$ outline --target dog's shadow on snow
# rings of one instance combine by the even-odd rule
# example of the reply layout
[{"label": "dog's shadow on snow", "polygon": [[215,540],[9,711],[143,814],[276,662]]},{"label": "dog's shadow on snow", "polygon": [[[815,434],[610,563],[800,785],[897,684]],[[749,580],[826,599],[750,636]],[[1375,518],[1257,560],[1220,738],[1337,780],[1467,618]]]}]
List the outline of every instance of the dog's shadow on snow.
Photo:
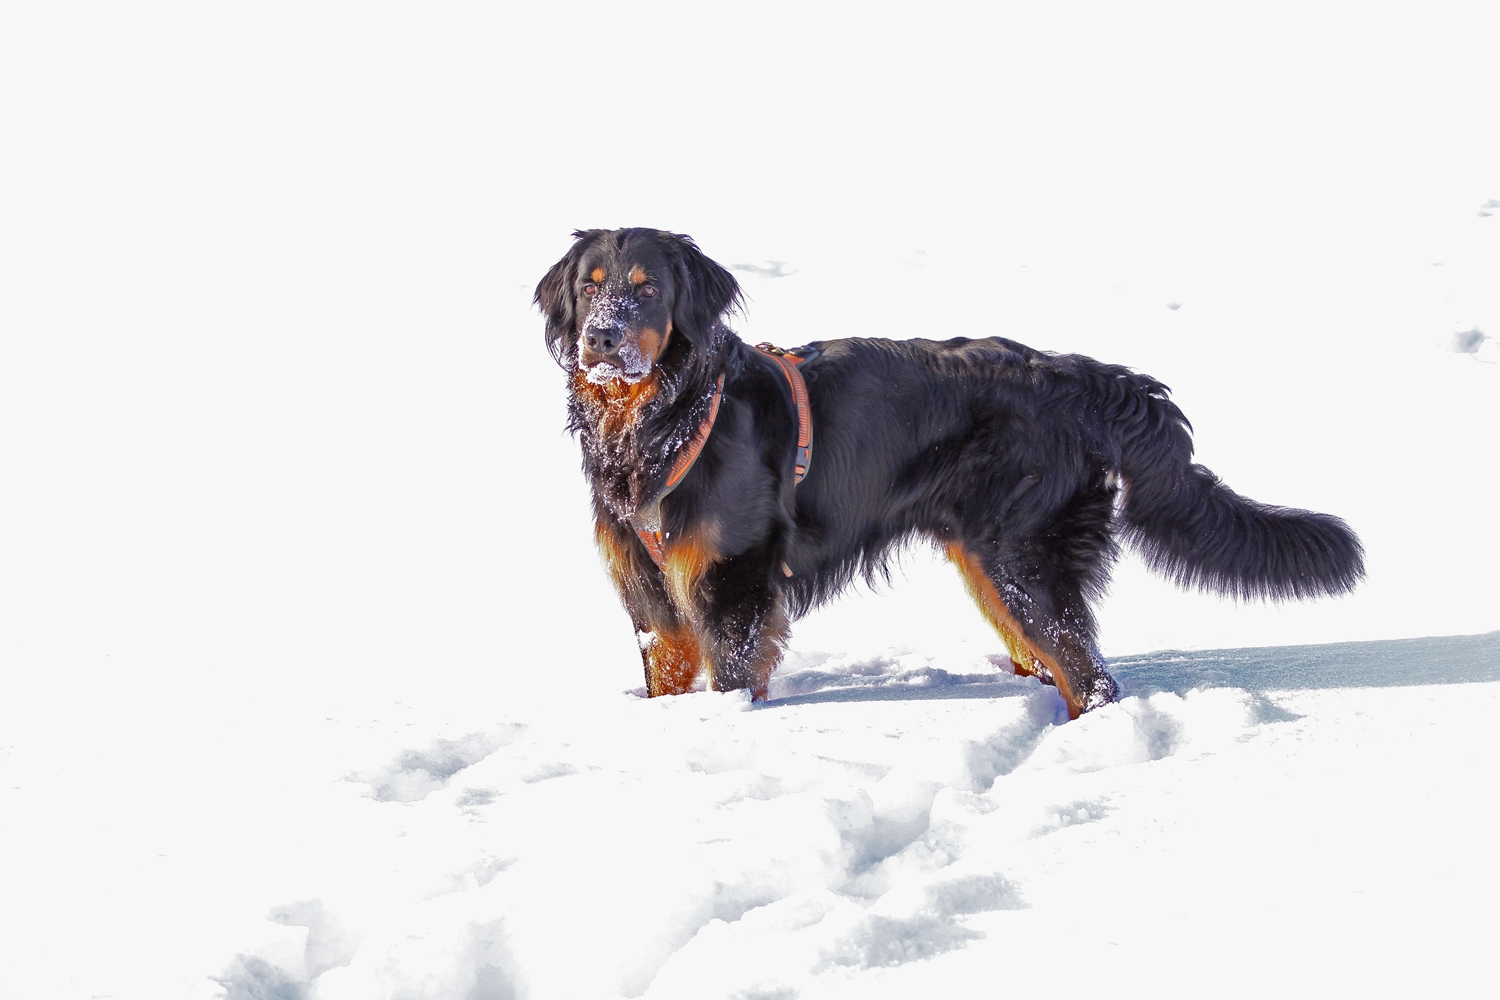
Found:
[{"label": "dog's shadow on snow", "polygon": [[1193,688],[1231,687],[1254,691],[1409,686],[1500,681],[1500,631],[1477,635],[1352,642],[1312,645],[1193,651],[1164,651],[1114,658],[1108,668],[1119,684],[1123,695],[1148,695],[1162,691],[1182,694]]},{"label": "dog's shadow on snow", "polygon": [[975,663],[969,671],[957,672],[934,665],[930,658],[899,649],[883,655],[865,656],[837,656],[821,653],[789,653],[783,672],[773,675],[766,707],[852,702],[899,701],[956,699],[989,699],[1024,696],[1037,690],[1036,679],[1012,675],[1008,657],[990,656],[990,669]]},{"label": "dog's shadow on snow", "polygon": [[939,686],[920,686],[908,684],[891,684],[871,687],[863,686],[830,687],[805,693],[777,696],[773,684],[772,695],[763,705],[767,708],[829,703],[961,699],[992,699],[1024,696],[1034,690],[1039,683],[1032,678],[1006,677],[994,682],[964,682]]},{"label": "dog's shadow on snow", "polygon": [[[1195,688],[1237,688],[1254,692],[1290,690],[1406,686],[1500,681],[1500,631],[1484,634],[1294,646],[1188,651],[1169,650],[1113,658],[1107,666],[1125,697],[1167,692],[1182,695]],[[829,658],[813,656],[814,664],[773,678],[766,708],[828,703],[1022,697],[1037,690],[1038,680],[1001,673],[960,674],[929,666],[903,670],[895,658],[875,657],[823,669]]]}]

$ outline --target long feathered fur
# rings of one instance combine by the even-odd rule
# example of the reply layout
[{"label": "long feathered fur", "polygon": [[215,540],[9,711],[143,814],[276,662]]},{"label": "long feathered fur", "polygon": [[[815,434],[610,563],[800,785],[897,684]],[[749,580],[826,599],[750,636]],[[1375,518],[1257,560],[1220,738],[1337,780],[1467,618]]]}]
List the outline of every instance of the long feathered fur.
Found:
[{"label": "long feathered fur", "polygon": [[1204,590],[1240,599],[1293,600],[1349,593],[1364,576],[1362,544],[1346,523],[1333,515],[1264,504],[1235,493],[1207,468],[1191,462],[1193,448],[1188,422],[1160,385],[1152,381],[1141,396],[1145,419],[1138,424],[1121,424],[1122,467],[1127,486],[1123,504],[1124,537],[1138,549],[1150,567],[1184,588]]}]

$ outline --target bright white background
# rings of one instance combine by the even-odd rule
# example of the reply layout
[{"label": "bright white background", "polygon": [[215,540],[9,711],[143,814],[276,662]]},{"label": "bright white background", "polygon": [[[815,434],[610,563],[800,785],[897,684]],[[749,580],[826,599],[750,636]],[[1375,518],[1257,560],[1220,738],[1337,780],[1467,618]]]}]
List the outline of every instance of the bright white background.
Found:
[{"label": "bright white background", "polygon": [[[1163,6],[586,5],[87,5],[9,4],[0,16],[0,636],[8,753],[89,778],[90,789],[35,808],[74,818],[170,768],[186,768],[231,723],[270,743],[287,711],[415,696],[480,709],[531,693],[617,691],[640,682],[629,626],[597,568],[575,445],[562,435],[562,379],[543,351],[530,291],[577,227],[652,226],[690,233],[723,264],[788,262],[789,278],[740,273],[751,303],[740,332],[787,345],[838,335],[1002,335],[1137,367],[1167,382],[1196,427],[1200,458],[1245,495],[1344,515],[1368,545],[1370,581],[1350,599],[1288,608],[1242,607],[1172,590],[1126,560],[1102,613],[1105,653],[1480,632],[1498,627],[1500,368],[1445,349],[1455,331],[1500,331],[1500,211],[1481,213],[1500,193],[1500,16],[1486,4]],[[989,639],[947,567],[917,551],[887,594],[840,603],[800,625],[796,649]]]},{"label": "bright white background", "polygon": [[[942,5],[880,17],[868,9],[571,7],[557,12],[321,5],[257,9],[10,7],[4,39],[3,387],[5,636],[29,659],[120,656],[266,670],[295,659],[324,674],[384,667],[459,672],[529,654],[621,660],[634,678],[627,625],[595,567],[574,446],[560,434],[561,381],[541,350],[529,292],[578,226],[652,225],[690,233],[723,263],[789,260],[799,273],[771,281],[742,272],[751,303],[743,334],[787,344],[842,334],[995,334],[1134,366],[1165,380],[1197,427],[1200,458],[1244,494],[1344,515],[1369,545],[1371,582],[1350,600],[1290,609],[1237,608],[1175,591],[1124,565],[1103,616],[1106,651],[1475,632],[1497,627],[1495,466],[1500,370],[1440,348],[1455,329],[1500,330],[1500,221],[1477,210],[1500,191],[1500,131],[1492,127],[1498,23],[1477,5],[1406,11],[1259,5],[1236,14],[1064,7],[1045,17]],[[919,645],[927,632],[981,627],[946,569],[913,560],[914,585],[876,611],[840,610]]]}]

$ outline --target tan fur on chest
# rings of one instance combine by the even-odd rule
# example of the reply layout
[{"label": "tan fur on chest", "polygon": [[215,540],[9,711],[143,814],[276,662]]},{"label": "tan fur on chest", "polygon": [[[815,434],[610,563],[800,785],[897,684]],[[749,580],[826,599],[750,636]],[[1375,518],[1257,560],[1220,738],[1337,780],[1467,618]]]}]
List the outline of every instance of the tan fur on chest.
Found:
[{"label": "tan fur on chest", "polygon": [[[719,548],[719,531],[717,523],[708,523],[686,533],[679,539],[668,539],[663,573],[669,595],[681,613],[691,616],[693,609],[693,592],[707,571],[722,558]],[[603,521],[597,521],[595,528],[595,541],[606,569],[614,583],[623,592],[629,585],[633,571],[629,551],[631,540],[618,534]]]},{"label": "tan fur on chest", "polygon": [[618,589],[624,594],[631,575],[631,565],[627,547],[629,543],[613,531],[603,520],[596,522],[595,533],[596,545],[607,572]]},{"label": "tan fur on chest", "polygon": [[616,438],[626,431],[638,427],[644,407],[654,398],[658,389],[658,380],[654,372],[634,384],[617,379],[601,384],[589,381],[586,372],[578,371],[572,377],[574,392],[586,405],[594,423],[594,429],[599,436],[606,439]]}]

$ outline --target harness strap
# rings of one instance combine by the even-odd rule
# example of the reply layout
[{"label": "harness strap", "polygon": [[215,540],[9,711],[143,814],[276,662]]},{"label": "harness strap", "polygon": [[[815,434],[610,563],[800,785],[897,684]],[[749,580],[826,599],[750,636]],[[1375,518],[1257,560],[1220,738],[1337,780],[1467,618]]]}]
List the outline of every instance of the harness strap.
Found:
[{"label": "harness strap", "polygon": [[722,396],[724,377],[721,373],[710,402],[708,412],[693,437],[686,443],[669,471],[664,487],[643,509],[635,519],[635,529],[653,560],[660,569],[665,567],[664,538],[661,530],[659,507],[660,501],[672,491],[688,473],[700,455],[708,440],[716,419]]},{"label": "harness strap", "polygon": [[791,389],[798,420],[798,434],[794,484],[803,481],[809,469],[813,427],[809,396],[805,380],[798,367],[806,358],[766,343],[756,345],[757,350],[778,363]]},{"label": "harness strap", "polygon": [[649,531],[637,526],[636,531],[653,561],[661,570],[665,570],[665,554],[663,534],[659,531]]},{"label": "harness strap", "polygon": [[670,470],[665,485],[656,498],[658,502],[673,490],[686,475],[695,463],[706,444],[715,422],[721,401],[725,375],[720,374],[706,415],[692,439],[683,448]]},{"label": "harness strap", "polygon": [[[705,446],[714,426],[722,395],[724,377],[721,373],[707,413],[694,436],[683,448],[670,470],[665,485],[659,494],[642,508],[633,521],[633,526],[653,561],[660,569],[665,569],[665,541],[661,526],[659,502],[668,495],[689,472]],[[794,485],[802,481],[809,470],[813,429],[810,399],[805,380],[798,368],[807,358],[766,343],[755,345],[757,350],[778,364],[790,387],[797,415],[798,431],[794,478]]]}]

